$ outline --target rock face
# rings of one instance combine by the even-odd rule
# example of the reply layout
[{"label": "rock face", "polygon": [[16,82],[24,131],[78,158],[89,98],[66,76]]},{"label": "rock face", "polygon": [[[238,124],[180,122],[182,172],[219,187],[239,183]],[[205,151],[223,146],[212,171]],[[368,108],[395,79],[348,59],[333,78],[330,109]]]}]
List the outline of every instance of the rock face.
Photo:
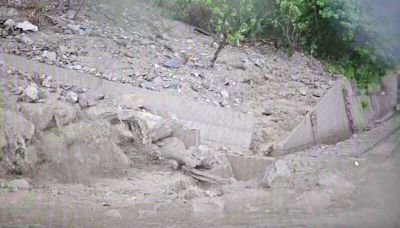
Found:
[{"label": "rock face", "polygon": [[51,126],[51,121],[53,120],[54,116],[53,109],[47,105],[45,104],[22,103],[20,106],[21,106],[21,111],[27,119],[29,119],[35,126],[37,131],[41,131]]}]

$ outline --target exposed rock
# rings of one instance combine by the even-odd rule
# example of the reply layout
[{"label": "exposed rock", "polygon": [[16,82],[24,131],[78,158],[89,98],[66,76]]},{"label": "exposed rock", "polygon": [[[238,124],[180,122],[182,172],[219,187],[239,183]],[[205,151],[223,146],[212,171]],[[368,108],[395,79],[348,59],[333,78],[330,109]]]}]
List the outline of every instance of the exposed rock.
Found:
[{"label": "exposed rock", "polygon": [[78,111],[76,107],[68,103],[64,102],[57,102],[57,103],[52,106],[52,107],[54,114],[54,118],[57,125],[58,127],[67,125],[72,122],[78,118]]},{"label": "exposed rock", "polygon": [[29,119],[34,124],[37,131],[41,131],[51,126],[54,115],[53,109],[47,105],[45,104],[37,104],[25,103],[21,103],[20,105],[21,111],[27,119]]},{"label": "exposed rock", "polygon": [[27,180],[23,179],[15,179],[11,181],[7,184],[8,188],[10,188],[11,191],[27,191],[31,189],[31,186]]},{"label": "exposed rock", "polygon": [[265,173],[262,179],[262,183],[264,187],[270,188],[275,180],[279,177],[286,177],[290,175],[290,171],[286,164],[286,162],[282,160],[278,160],[273,164],[269,165],[266,169]]},{"label": "exposed rock", "polygon": [[36,32],[38,31],[38,27],[27,21],[23,21],[25,22],[19,23],[16,25],[16,28],[18,28],[24,31],[31,31]]},{"label": "exposed rock", "polygon": [[39,92],[38,88],[36,84],[30,84],[24,91],[24,98],[25,98],[27,102],[34,102],[38,100],[39,98]]},{"label": "exposed rock", "polygon": [[127,94],[129,95],[125,95],[120,99],[119,104],[119,106],[125,109],[138,109],[144,107],[144,102],[142,98],[138,96],[131,94]]},{"label": "exposed rock", "polygon": [[71,91],[67,93],[66,96],[66,100],[71,103],[74,104],[78,101],[78,95],[74,92]]}]

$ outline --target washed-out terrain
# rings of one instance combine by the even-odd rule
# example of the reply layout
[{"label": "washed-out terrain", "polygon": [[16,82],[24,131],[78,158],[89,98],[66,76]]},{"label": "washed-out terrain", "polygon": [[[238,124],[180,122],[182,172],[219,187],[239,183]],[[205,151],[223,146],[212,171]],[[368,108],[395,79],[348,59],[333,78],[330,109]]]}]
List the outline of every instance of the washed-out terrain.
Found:
[{"label": "washed-out terrain", "polygon": [[[375,227],[396,227],[400,225],[399,172],[400,116],[395,115],[384,123],[370,125],[369,131],[356,134],[350,140],[333,145],[319,145],[308,150],[277,158],[266,157],[265,150],[269,144],[285,137],[340,77],[324,71],[324,66],[315,59],[298,52],[290,58],[266,43],[239,47],[227,46],[213,68],[208,66],[216,48],[212,38],[196,32],[191,26],[162,16],[160,10],[147,1],[99,1],[88,3],[76,19],[71,19],[75,13],[72,9],[59,15],[50,15],[47,23],[38,27],[28,21],[24,11],[4,6],[0,6],[0,61],[1,65],[0,156],[0,226],[56,227],[61,226],[85,227],[262,227],[344,225]],[[251,150],[239,149],[202,140],[200,146],[186,139],[191,130],[172,114],[148,108],[140,96],[129,94],[114,97],[104,93],[101,89],[91,90],[57,82],[51,74],[28,73],[23,70],[30,66],[8,66],[2,59],[2,53],[20,56],[62,68],[68,68],[87,75],[184,98],[190,100],[255,116],[254,137]],[[382,142],[376,142],[376,135],[388,134]]]}]

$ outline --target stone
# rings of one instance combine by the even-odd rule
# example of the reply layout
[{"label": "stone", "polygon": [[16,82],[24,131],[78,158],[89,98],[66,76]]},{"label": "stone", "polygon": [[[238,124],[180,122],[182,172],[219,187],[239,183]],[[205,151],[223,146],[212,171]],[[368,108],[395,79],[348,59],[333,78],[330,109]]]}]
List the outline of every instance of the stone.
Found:
[{"label": "stone", "polygon": [[119,103],[118,103],[121,108],[128,109],[138,109],[144,107],[144,100],[140,97],[136,95],[132,94],[127,94],[129,95],[124,95],[119,101]]},{"label": "stone", "polygon": [[66,96],[66,100],[71,103],[74,104],[78,101],[78,95],[74,92],[71,91],[67,93]]},{"label": "stone", "polygon": [[39,91],[37,85],[33,84],[30,84],[24,91],[24,98],[25,98],[27,102],[34,102],[38,100],[39,98]]},{"label": "stone", "polygon": [[133,140],[133,135],[128,126],[126,123],[117,123],[119,124],[114,124],[112,127],[113,137],[115,138],[115,142],[119,145],[125,145],[129,143]]},{"label": "stone", "polygon": [[46,129],[52,126],[52,122],[54,115],[53,109],[49,106],[46,104],[38,104],[26,103],[22,103],[20,106],[21,111],[27,119],[28,119],[34,124],[37,131],[41,131]]},{"label": "stone", "polygon": [[225,178],[220,177],[201,170],[190,168],[183,166],[182,168],[186,174],[190,175],[192,177],[197,180],[208,183],[208,184],[223,185],[232,183],[231,179]]},{"label": "stone", "polygon": [[156,142],[158,141],[166,138],[172,136],[173,132],[173,125],[172,121],[165,119],[160,116],[152,114],[148,112],[136,112],[136,118],[138,118],[145,122],[149,132],[149,136],[152,142]]},{"label": "stone", "polygon": [[182,63],[180,60],[176,59],[170,59],[164,63],[164,66],[168,68],[177,68],[181,67]]},{"label": "stone", "polygon": [[105,214],[107,217],[114,218],[118,218],[118,219],[122,218],[121,214],[120,213],[117,209],[112,209],[107,211],[106,210]]},{"label": "stone", "polygon": [[224,99],[228,99],[230,96],[228,92],[224,90],[223,89],[220,93],[221,95]]},{"label": "stone", "polygon": [[23,21],[22,23],[18,23],[16,26],[16,28],[18,28],[24,31],[31,31],[36,32],[38,31],[38,27],[27,21]]},{"label": "stone", "polygon": [[9,187],[11,191],[29,191],[31,188],[31,186],[27,180],[23,179],[15,179],[11,181],[10,181],[7,186]]},{"label": "stone", "polygon": [[100,92],[101,93],[95,93],[91,92],[93,93],[89,93],[79,94],[78,97],[78,102],[81,108],[85,108],[89,107],[96,106],[100,100],[104,99],[105,95],[104,94]]},{"label": "stone", "polygon": [[269,188],[270,188],[275,180],[280,177],[285,177],[290,176],[290,171],[288,167],[287,166],[286,162],[280,159],[280,160],[275,161],[275,163],[270,165],[266,167],[264,175],[262,178],[262,181],[261,181],[264,187]]},{"label": "stone", "polygon": [[201,141],[200,135],[200,131],[197,129],[193,129],[189,128],[184,124],[179,122],[175,122],[174,125],[173,133],[173,137],[175,137],[180,139],[183,141],[186,148],[187,149],[191,148],[192,147],[196,147],[200,145]]},{"label": "stone", "polygon": [[57,58],[57,54],[54,52],[52,52],[45,50],[42,55],[43,58],[51,61],[55,62]]}]

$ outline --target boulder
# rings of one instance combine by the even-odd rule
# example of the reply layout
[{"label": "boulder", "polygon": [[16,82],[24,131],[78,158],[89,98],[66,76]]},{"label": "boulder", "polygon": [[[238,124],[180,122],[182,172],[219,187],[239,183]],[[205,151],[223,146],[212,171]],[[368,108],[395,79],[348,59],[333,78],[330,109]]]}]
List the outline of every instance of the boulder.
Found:
[{"label": "boulder", "polygon": [[22,23],[18,23],[16,26],[16,28],[18,28],[24,31],[31,31],[36,32],[38,31],[38,27],[27,21],[23,21]]},{"label": "boulder", "polygon": [[158,141],[166,138],[172,136],[173,132],[173,122],[169,120],[165,119],[160,116],[154,115],[150,113],[146,112],[137,112],[137,117],[145,122],[149,130],[149,136],[152,142],[156,142]]},{"label": "boulder", "polygon": [[38,100],[39,98],[39,92],[38,88],[36,84],[32,84],[28,86],[27,87],[24,91],[24,99],[28,102],[34,102]]},{"label": "boulder", "polygon": [[34,124],[37,131],[41,131],[47,128],[51,127],[54,114],[53,109],[46,104],[39,104],[25,103],[21,103],[20,105],[21,113]]},{"label": "boulder", "polygon": [[69,91],[66,95],[66,100],[71,103],[74,104],[78,101],[78,96],[75,92],[71,91]]},{"label": "boulder", "polygon": [[161,155],[163,158],[176,160],[180,165],[185,165],[190,168],[198,167],[201,163],[201,161],[195,157],[195,155],[190,151],[186,150],[184,143],[179,139],[177,138],[171,137],[165,139],[158,142],[157,143],[160,149]]},{"label": "boulder", "polygon": [[94,122],[78,122],[60,129],[60,136],[51,132],[45,135],[41,141],[40,156],[43,159],[39,174],[52,177],[62,182],[69,183],[89,183],[93,177],[109,177],[118,175],[125,173],[130,164],[129,160],[118,145],[112,139],[110,123]]}]

